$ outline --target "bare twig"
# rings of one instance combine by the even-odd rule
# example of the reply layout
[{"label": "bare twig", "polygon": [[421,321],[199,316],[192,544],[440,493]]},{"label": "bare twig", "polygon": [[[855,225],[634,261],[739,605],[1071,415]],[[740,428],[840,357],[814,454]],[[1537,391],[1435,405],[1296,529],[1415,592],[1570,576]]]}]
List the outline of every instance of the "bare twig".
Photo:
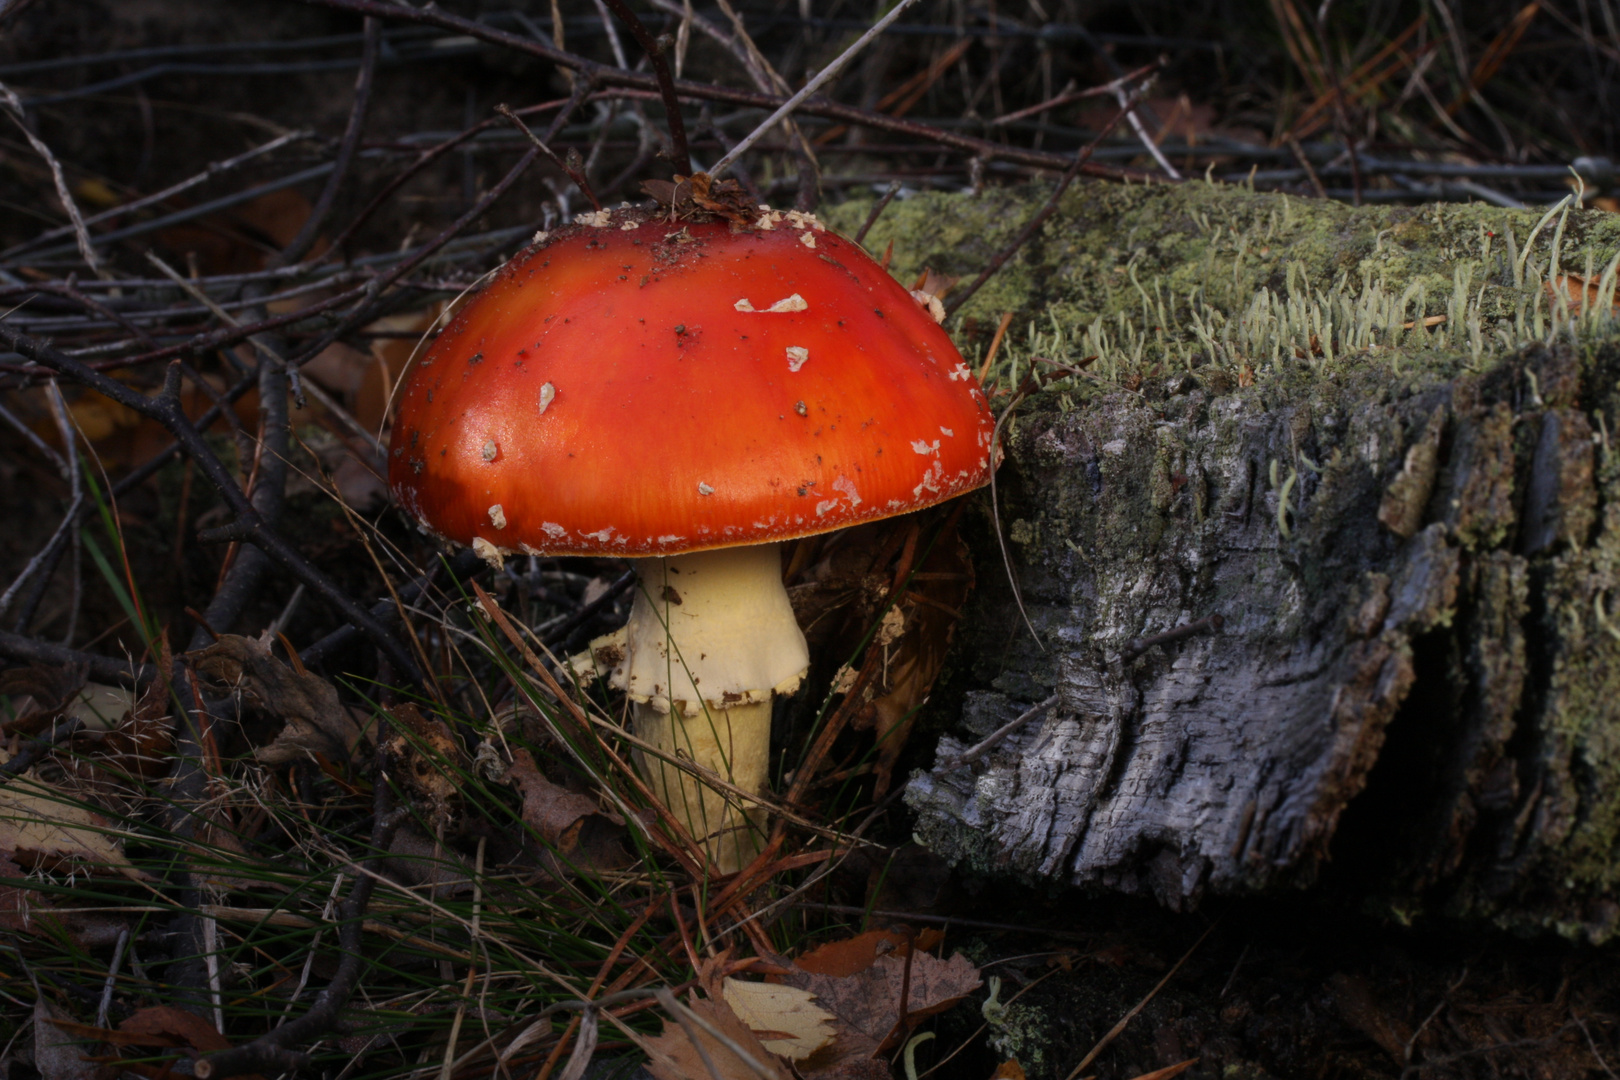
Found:
[{"label": "bare twig", "polygon": [[100,682],[122,685],[144,686],[158,677],[158,669],[154,665],[94,654],[62,646],[39,641],[16,633],[0,630],[0,655],[25,663],[39,663],[59,667],[85,664],[90,677]]},{"label": "bare twig", "polygon": [[960,309],[1045,223],[1057,210],[1062,196],[1100,144],[1130,112],[1135,102],[1147,84],[1142,82],[1121,104],[1121,109],[1097,135],[1081,149],[1069,164],[1047,201],[1008,245],[991,258],[979,275],[965,288],[954,292],[946,307],[947,317]]},{"label": "bare twig", "polygon": [[58,197],[70,219],[80,254],[85,263],[100,277],[104,271],[92,245],[84,220],[67,184],[62,166],[48,146],[28,125],[25,110],[19,98],[11,89],[0,82],[0,101],[36,152],[44,159],[52,175]]},{"label": "bare twig", "polygon": [[1065,1080],[1074,1080],[1123,1032],[1130,1022],[1167,984],[1220,923],[1218,917],[1170,969],[1156,985],[1103,1036],[1067,1076]]},{"label": "bare twig", "polygon": [[421,676],[409,652],[376,620],[265,523],[262,515],[245,495],[184,412],[178,397],[179,368],[171,365],[164,391],[152,399],[120,382],[88,368],[83,363],[0,323],[0,343],[41,365],[84,384],[124,406],[166,427],[236,514],[236,522],[212,534],[219,540],[248,540],[333,605],[377,644],[396,666],[414,681]]},{"label": "bare twig", "polygon": [[842,53],[819,72],[754,130],[723,156],[712,168],[712,174],[718,178],[729,165],[744,153],[761,137],[773,127],[791,114],[806,100],[840,72],[845,64],[868,45],[917,0],[901,0]]},{"label": "bare twig", "polygon": [[595,211],[600,211],[602,206],[583,171],[579,166],[560,157],[544,142],[505,104],[495,106],[495,110],[526,136],[533,146],[554,165],[565,173],[586,197]]},{"label": "bare twig", "polygon": [[876,223],[882,213],[900,190],[902,185],[899,181],[892,181],[883,195],[874,206],[853,238],[855,243],[861,244],[870,230]]},{"label": "bare twig", "polygon": [[[343,1010],[355,988],[365,962],[362,939],[365,912],[378,877],[362,872],[339,908],[339,940],[343,954],[335,974],[305,1015],[279,1026],[251,1043],[205,1057],[195,1062],[194,1073],[198,1080],[219,1080],[247,1073],[285,1071],[300,1068],[307,1060],[306,1055],[288,1048],[312,1040],[332,1028],[339,1020]],[[389,785],[380,781],[375,786],[377,805],[367,863],[386,858],[393,835],[409,816],[408,808],[386,811]]]},{"label": "bare twig", "polygon": [[[658,92],[657,80],[652,76],[605,66],[531,38],[511,34],[472,19],[455,16],[432,4],[414,8],[378,0],[303,0],[319,6],[444,28],[493,44],[540,57],[570,69],[594,75],[601,86]],[[1007,144],[824,99],[808,99],[796,106],[796,112],[904,135],[994,161],[1003,161],[1040,169],[1065,168],[1072,159],[1070,155],[1047,152]],[[681,97],[722,102],[741,107],[775,109],[783,103],[779,96],[687,80],[675,80],[675,90]],[[1138,170],[1111,167],[1088,162],[1082,169],[1086,174],[1114,178],[1141,178],[1148,175]]]},{"label": "bare twig", "polygon": [[1060,699],[1060,695],[1054,694],[1030,708],[996,730],[980,742],[959,754],[936,764],[934,770],[940,772],[949,772],[975,762],[1030,720],[1056,705]]},{"label": "bare twig", "polygon": [[349,119],[330,175],[309,215],[295,236],[274,259],[272,265],[286,265],[300,262],[314,245],[354,161],[364,127],[378,58],[381,23],[376,17],[367,17],[364,22],[363,52]]},{"label": "bare twig", "polygon": [[624,0],[603,0],[615,16],[626,25],[653,67],[659,92],[663,99],[666,112],[666,121],[671,139],[671,160],[677,175],[687,175],[692,170],[686,135],[674,78],[670,71],[664,51]]},{"label": "bare twig", "polygon": [[1157,142],[1147,131],[1137,112],[1136,106],[1123,86],[1115,85],[1114,95],[1139,140],[1148,151],[1163,172],[1172,180],[1178,181],[1182,179],[1181,175],[1164,155]]},{"label": "bare twig", "polygon": [[[232,171],[245,164],[294,142],[308,138],[312,134],[307,129],[287,133],[236,156],[209,164],[204,170],[185,180],[148,195],[82,219],[86,227],[124,215],[128,215],[166,201],[208,181]],[[38,245],[73,234],[74,228],[70,225],[51,229],[0,252],[0,260],[4,260]]]},{"label": "bare twig", "polygon": [[1220,632],[1224,625],[1224,617],[1217,613],[1191,623],[1185,624],[1168,631],[1141,638],[1133,638],[1123,646],[1120,652],[1121,661],[1127,663],[1154,647],[1160,645],[1169,644],[1199,634]]},{"label": "bare twig", "polygon": [[60,724],[54,724],[49,732],[31,740],[6,761],[0,764],[0,777],[20,776],[32,767],[34,763],[57,746],[71,739],[84,726],[81,720],[75,718]]}]

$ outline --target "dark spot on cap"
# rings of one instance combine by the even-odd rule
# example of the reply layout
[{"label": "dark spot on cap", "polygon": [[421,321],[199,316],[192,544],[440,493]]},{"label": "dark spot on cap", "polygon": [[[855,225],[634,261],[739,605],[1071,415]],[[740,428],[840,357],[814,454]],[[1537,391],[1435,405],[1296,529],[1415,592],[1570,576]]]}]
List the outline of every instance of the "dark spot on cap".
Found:
[{"label": "dark spot on cap", "polygon": [[794,411],[801,417],[807,416],[807,412],[808,412],[806,404],[803,400],[795,401],[794,407]]},{"label": "dark spot on cap", "polygon": [[468,360],[468,365],[475,365],[482,361],[483,357],[482,351],[472,355]]}]

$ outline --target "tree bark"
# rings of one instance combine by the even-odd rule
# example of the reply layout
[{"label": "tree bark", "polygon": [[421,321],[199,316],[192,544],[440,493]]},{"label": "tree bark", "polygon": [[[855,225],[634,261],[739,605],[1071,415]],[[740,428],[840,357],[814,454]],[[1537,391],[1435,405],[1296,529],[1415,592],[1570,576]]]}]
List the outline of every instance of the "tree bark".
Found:
[{"label": "tree bark", "polygon": [[[1194,183],[1172,187],[1086,186],[965,312],[983,327],[1018,312],[998,367],[1010,387],[1046,358],[1087,370],[1020,404],[1002,430],[1006,455],[996,491],[1016,598],[985,498],[976,552],[979,589],[962,623],[955,667],[935,692],[930,720],[941,734],[934,767],[913,774],[906,793],[926,845],[974,869],[1152,896],[1177,909],[1206,897],[1335,881],[1401,917],[1441,911],[1602,941],[1620,929],[1620,501],[1608,434],[1620,405],[1620,343],[1610,319],[1620,224],[1595,211],[1553,215],[1459,206],[1359,209]],[[868,245],[895,238],[902,277],[922,264],[953,274],[983,263],[1041,196],[922,196],[890,210]],[[1055,701],[972,761],[958,760],[993,731],[1051,696]],[[1145,641],[1208,617],[1192,633]]]}]

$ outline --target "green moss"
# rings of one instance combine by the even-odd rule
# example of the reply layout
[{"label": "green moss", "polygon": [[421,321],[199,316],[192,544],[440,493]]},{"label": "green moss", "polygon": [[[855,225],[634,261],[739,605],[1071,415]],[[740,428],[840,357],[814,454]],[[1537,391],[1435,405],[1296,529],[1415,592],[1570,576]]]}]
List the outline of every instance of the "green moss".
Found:
[{"label": "green moss", "polygon": [[[1235,382],[1316,378],[1323,370],[1372,360],[1399,370],[1415,367],[1452,375],[1459,367],[1477,368],[1572,319],[1562,293],[1545,287],[1556,258],[1559,273],[1602,279],[1612,301],[1620,219],[1597,211],[1511,211],[1481,205],[1361,208],[1203,183],[1146,186],[1083,182],[1068,191],[1057,214],[972,298],[950,324],[967,354],[981,354],[1004,311],[1015,315],[992,382],[1016,387],[1038,355],[1067,364],[1090,360],[1088,377],[1059,384],[1071,397],[1197,366],[1224,369]],[[908,282],[925,267],[970,280],[1012,239],[1047,197],[1042,188],[988,190],[979,196],[926,193],[891,205],[867,236],[867,247],[880,252],[893,240],[895,274]],[[853,230],[870,206],[851,202],[826,214],[833,226]]]}]

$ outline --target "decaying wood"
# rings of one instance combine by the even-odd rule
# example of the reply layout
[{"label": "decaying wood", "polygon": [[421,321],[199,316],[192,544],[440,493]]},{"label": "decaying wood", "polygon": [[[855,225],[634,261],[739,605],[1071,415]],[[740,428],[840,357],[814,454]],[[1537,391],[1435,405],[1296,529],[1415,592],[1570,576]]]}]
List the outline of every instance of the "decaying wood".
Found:
[{"label": "decaying wood", "polygon": [[[1602,940],[1620,929],[1620,501],[1620,471],[1607,442],[1620,408],[1620,336],[1597,318],[1547,309],[1549,265],[1596,277],[1620,248],[1620,225],[1578,211],[1531,234],[1542,214],[1453,207],[1362,210],[1192,186],[1080,191],[1013,270],[1011,285],[969,308],[992,326],[1000,310],[1019,310],[1036,328],[1118,326],[1117,342],[1159,315],[1168,292],[1187,310],[1256,314],[1259,290],[1302,299],[1308,290],[1424,287],[1381,347],[1278,348],[1263,356],[1229,344],[1197,349],[1157,343],[1095,380],[1035,397],[1008,426],[998,495],[1017,579],[1040,643],[1022,626],[984,508],[976,547],[980,588],[963,623],[955,675],[935,694],[936,765],[913,775],[907,794],[926,844],[971,868],[1153,896],[1178,909],[1207,896],[1336,881],[1399,912],[1446,911]],[[1018,226],[1018,204],[932,196],[916,202],[930,229],[895,221],[896,234],[936,238],[909,260],[952,269]],[[964,751],[1054,693],[1058,700],[975,760]],[[1218,614],[1220,630],[1143,641]]]}]

